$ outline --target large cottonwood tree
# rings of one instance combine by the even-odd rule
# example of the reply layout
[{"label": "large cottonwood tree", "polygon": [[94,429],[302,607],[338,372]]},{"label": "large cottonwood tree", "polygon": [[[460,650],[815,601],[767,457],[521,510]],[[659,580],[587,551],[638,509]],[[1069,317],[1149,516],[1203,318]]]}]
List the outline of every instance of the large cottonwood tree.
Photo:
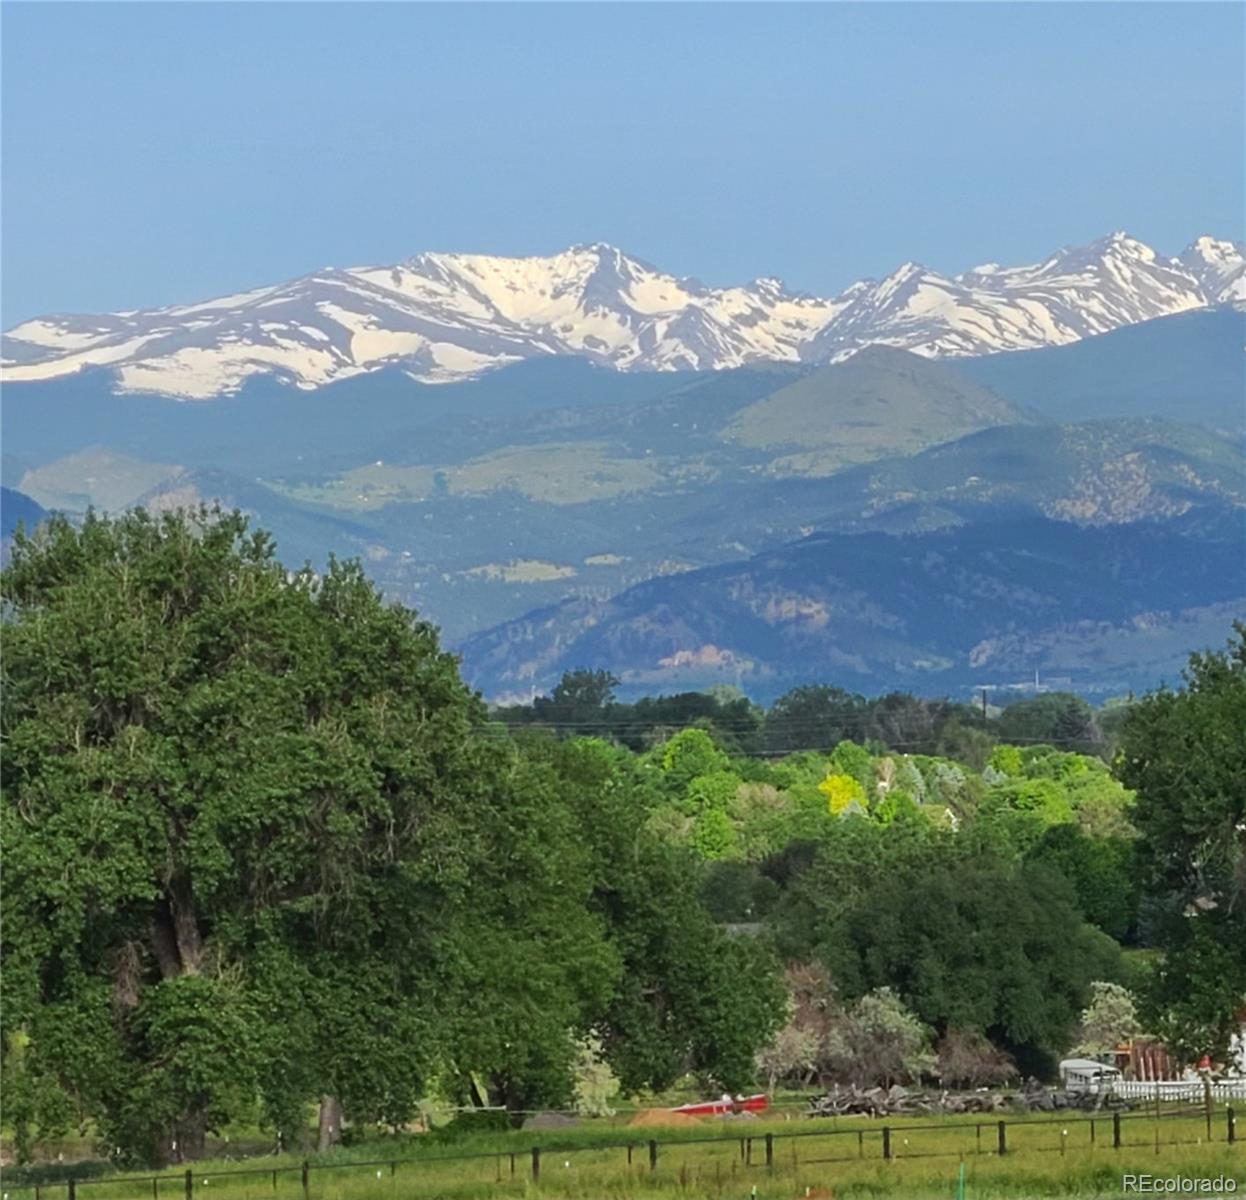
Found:
[{"label": "large cottonwood tree", "polygon": [[[503,1049],[477,1043],[473,1064],[454,1063],[453,997],[474,985],[492,987],[496,1012],[541,1009],[562,1035],[603,1003],[614,976],[601,922],[582,909],[588,862],[556,803],[532,784],[514,752],[475,737],[484,715],[429,625],[384,602],[356,566],[333,563],[323,575],[286,572],[268,539],[235,513],[54,520],[33,538],[18,537],[4,580],[5,1029],[22,1043],[22,1072],[56,1082],[124,1155],[154,1161],[200,1154],[206,1132],[261,1099],[272,1121],[291,1127],[311,1100],[328,1095],[358,1118],[405,1120],[432,1071],[491,1065]],[[548,952],[523,965],[479,961],[483,948],[529,944],[535,930]],[[516,1021],[505,1054],[533,1054],[524,1021]]]}]

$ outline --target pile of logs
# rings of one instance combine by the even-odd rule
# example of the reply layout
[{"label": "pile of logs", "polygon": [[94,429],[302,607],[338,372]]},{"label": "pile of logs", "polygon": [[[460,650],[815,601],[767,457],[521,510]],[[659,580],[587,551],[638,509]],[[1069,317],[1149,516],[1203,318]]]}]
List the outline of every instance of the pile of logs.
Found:
[{"label": "pile of logs", "polygon": [[885,1116],[939,1113],[987,1113],[1000,1111],[1008,1107],[1007,1100],[1003,1094],[986,1090],[968,1093],[906,1089],[898,1084],[888,1088],[834,1088],[825,1095],[811,1101],[809,1115],[819,1117],[853,1115]]},{"label": "pile of logs", "polygon": [[1069,1092],[1048,1088],[1031,1079],[1026,1081],[1021,1090],[1012,1097],[1013,1106],[1027,1112],[1052,1112],[1071,1109],[1086,1111],[1110,1111],[1127,1109],[1131,1106],[1127,1100],[1112,1093],[1098,1094],[1086,1092]]},{"label": "pile of logs", "polygon": [[1120,1097],[1067,1092],[1049,1088],[1030,1080],[1017,1092],[985,1089],[969,1092],[910,1089],[897,1085],[887,1088],[836,1087],[810,1102],[809,1116],[830,1117],[857,1115],[879,1117],[930,1114],[986,1114],[1020,1110],[1026,1112],[1052,1112],[1071,1109],[1109,1111],[1128,1107],[1128,1103]]}]

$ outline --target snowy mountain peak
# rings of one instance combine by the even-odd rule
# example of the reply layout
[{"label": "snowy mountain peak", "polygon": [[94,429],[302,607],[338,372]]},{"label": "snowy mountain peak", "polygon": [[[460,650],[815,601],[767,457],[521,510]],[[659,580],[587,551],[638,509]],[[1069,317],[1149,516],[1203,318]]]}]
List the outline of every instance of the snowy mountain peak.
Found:
[{"label": "snowy mountain peak", "polygon": [[1149,259],[1154,257],[1154,251],[1148,246],[1124,230],[1115,230],[1106,237],[1098,244],[1120,247],[1133,253],[1137,253]]},{"label": "snowy mountain peak", "polygon": [[1190,244],[1185,253],[1195,255],[1208,262],[1241,262],[1246,249],[1243,243],[1217,239],[1209,235],[1202,235]]},{"label": "snowy mountain peak", "polygon": [[991,261],[952,278],[910,260],[880,280],[858,281],[833,298],[791,293],[778,278],[764,277],[737,287],[715,287],[669,274],[604,242],[575,245],[551,255],[522,257],[428,251],[390,266],[324,269],[288,282],[189,305],[95,316],[54,316],[23,322],[4,337],[3,375],[6,383],[50,379],[92,367],[112,369],[119,390],[157,392],[187,399],[204,399],[238,390],[250,376],[271,375],[303,389],[394,365],[430,384],[471,376],[519,359],[552,355],[583,356],[619,370],[724,369],[761,361],[837,361],[872,343],[900,347],[931,357],[953,357],[1062,344],[1136,322],[1207,305],[1246,302],[1246,259],[1241,244],[1200,236],[1177,258],[1165,258],[1141,241],[1120,230],[1085,246],[1065,247],[1038,264],[1008,268]]},{"label": "snowy mountain peak", "polygon": [[1177,259],[1198,281],[1212,304],[1246,304],[1246,245],[1240,242],[1218,239],[1207,234],[1194,240]]},{"label": "snowy mountain peak", "polygon": [[1155,262],[1157,255],[1153,248],[1123,231],[1118,231],[1111,235],[1109,249],[1115,252],[1147,262]]}]

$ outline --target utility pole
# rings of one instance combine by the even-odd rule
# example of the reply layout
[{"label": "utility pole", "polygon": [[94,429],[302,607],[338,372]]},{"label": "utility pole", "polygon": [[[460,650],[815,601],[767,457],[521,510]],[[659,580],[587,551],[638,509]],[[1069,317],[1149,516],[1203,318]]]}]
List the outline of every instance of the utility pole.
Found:
[{"label": "utility pole", "polygon": [[984,724],[985,724],[988,718],[988,711],[987,690],[984,686],[981,690],[981,698],[982,716]]}]

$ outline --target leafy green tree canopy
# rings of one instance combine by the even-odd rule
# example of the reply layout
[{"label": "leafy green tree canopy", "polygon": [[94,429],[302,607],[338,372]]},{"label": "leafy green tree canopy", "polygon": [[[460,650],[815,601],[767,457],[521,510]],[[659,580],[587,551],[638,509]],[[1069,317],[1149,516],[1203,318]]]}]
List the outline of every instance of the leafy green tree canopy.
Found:
[{"label": "leafy green tree canopy", "polygon": [[[390,899],[443,900],[471,886],[469,850],[459,832],[458,802],[477,781],[469,734],[483,716],[429,626],[382,602],[357,567],[334,562],[323,576],[286,573],[265,534],[250,531],[242,515],[201,512],[193,517],[132,514],[115,520],[89,515],[80,528],[56,517],[33,538],[18,537],[2,582],[6,613],[3,712],[6,863],[5,1022],[29,1030],[31,1057],[83,1100],[115,1146],[146,1159],[196,1154],[207,1128],[228,1117],[239,1096],[264,1090],[275,1115],[341,1081],[320,1036],[353,1001],[316,962],[320,948],[335,942],[373,945],[411,962],[421,957],[423,933],[377,924]],[[293,980],[307,983],[311,1031],[300,1068],[290,1068],[285,1024],[267,1003]],[[358,967],[392,996],[408,985],[371,956]],[[419,1053],[403,1058],[420,1074]],[[353,1071],[350,1086],[369,1088]]]},{"label": "leafy green tree canopy", "polygon": [[1183,688],[1158,690],[1130,707],[1122,731],[1116,769],[1125,785],[1137,792],[1134,821],[1141,833],[1139,853],[1157,900],[1156,939],[1165,953],[1144,1009],[1153,1028],[1189,1058],[1223,1051],[1246,992],[1246,627],[1239,623],[1226,651],[1192,655]]},{"label": "leafy green tree canopy", "polygon": [[1103,749],[1104,741],[1091,706],[1082,697],[1067,693],[1047,693],[1014,703],[1005,708],[997,721],[996,732],[1002,741],[1021,744],[1045,743],[1092,756]]},{"label": "leafy green tree canopy", "polygon": [[922,1021],[942,1034],[950,1030],[982,1032],[1018,1057],[1024,1068],[1041,1072],[1067,1044],[1092,980],[1112,977],[1119,969],[1119,951],[1111,939],[1085,925],[1067,882],[1050,871],[1011,864],[950,834],[897,824],[884,828],[860,821],[841,823],[839,835],[824,841],[815,862],[778,906],[780,945],[791,952],[803,949],[825,963],[845,997],[860,996],[876,988],[891,987]]}]

